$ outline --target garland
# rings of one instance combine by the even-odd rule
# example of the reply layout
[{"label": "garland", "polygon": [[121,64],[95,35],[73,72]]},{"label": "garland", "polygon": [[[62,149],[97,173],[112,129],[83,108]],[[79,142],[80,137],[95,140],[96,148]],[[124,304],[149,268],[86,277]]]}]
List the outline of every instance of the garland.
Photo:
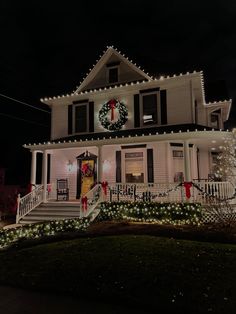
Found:
[{"label": "garland", "polygon": [[[110,131],[117,131],[121,129],[128,119],[128,111],[126,106],[122,103],[114,99],[111,99],[103,105],[99,112],[99,120],[102,126],[106,129]],[[119,119],[115,122],[113,122],[114,118],[114,110],[117,109],[119,113]],[[107,115],[110,110],[111,110],[111,116],[110,121],[107,116]]]}]

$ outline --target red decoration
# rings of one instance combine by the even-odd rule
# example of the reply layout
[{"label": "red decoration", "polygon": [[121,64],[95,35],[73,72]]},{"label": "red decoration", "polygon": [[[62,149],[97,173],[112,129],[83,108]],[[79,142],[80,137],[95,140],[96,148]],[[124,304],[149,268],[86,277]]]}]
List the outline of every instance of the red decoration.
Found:
[{"label": "red decoration", "polygon": [[94,176],[93,175],[93,169],[91,165],[88,163],[90,162],[86,162],[85,164],[84,162],[81,168],[81,169],[83,176],[88,177]]},{"label": "red decoration", "polygon": [[111,109],[111,121],[115,120],[114,119],[114,111],[116,103],[117,102],[113,99],[109,101],[109,105]]},{"label": "red decoration", "polygon": [[82,207],[84,211],[87,210],[87,206],[88,200],[86,196],[84,197],[82,197]]},{"label": "red decoration", "polygon": [[49,184],[48,183],[47,188],[48,193],[50,193],[52,189],[51,188],[51,184]]},{"label": "red decoration", "polygon": [[107,193],[107,190],[108,182],[106,181],[104,181],[101,183],[103,191],[106,197]]},{"label": "red decoration", "polygon": [[192,182],[184,182],[185,192],[187,198],[190,198],[191,196],[190,188],[192,187]]}]

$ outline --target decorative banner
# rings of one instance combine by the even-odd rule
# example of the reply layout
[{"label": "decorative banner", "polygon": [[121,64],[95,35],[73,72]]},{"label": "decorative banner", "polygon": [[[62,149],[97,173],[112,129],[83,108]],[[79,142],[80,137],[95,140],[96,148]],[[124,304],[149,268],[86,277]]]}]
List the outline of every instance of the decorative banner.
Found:
[{"label": "decorative banner", "polygon": [[104,181],[101,183],[103,191],[106,197],[107,193],[107,190],[108,182],[106,181]]},{"label": "decorative banner", "polygon": [[192,186],[192,182],[184,182],[185,192],[187,198],[189,199],[191,197],[191,193],[190,190]]},{"label": "decorative banner", "polygon": [[82,201],[81,199],[82,203],[82,207],[84,211],[87,210],[88,198],[86,196],[82,197]]}]

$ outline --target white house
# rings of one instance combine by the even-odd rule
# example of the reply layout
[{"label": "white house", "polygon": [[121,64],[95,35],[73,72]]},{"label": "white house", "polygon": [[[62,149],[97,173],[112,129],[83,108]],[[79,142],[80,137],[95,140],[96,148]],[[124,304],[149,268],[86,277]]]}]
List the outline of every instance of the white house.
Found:
[{"label": "white house", "polygon": [[209,103],[205,103],[203,72],[196,72],[164,77],[154,78],[112,47],[107,49],[77,88],[70,94],[40,99],[50,107],[52,113],[50,141],[24,146],[32,153],[31,176],[31,184],[36,184],[36,174],[37,154],[43,154],[42,180],[43,202],[47,202],[47,183],[51,184],[50,199],[57,199],[57,179],[68,179],[69,200],[79,199],[84,195],[98,182],[107,181],[110,187],[116,184],[135,184],[139,185],[152,184],[176,184],[180,181],[193,182],[198,182],[204,179],[207,183],[213,172],[214,159],[221,145],[226,137],[230,136],[230,132],[224,130],[224,122],[228,119],[232,100]]}]

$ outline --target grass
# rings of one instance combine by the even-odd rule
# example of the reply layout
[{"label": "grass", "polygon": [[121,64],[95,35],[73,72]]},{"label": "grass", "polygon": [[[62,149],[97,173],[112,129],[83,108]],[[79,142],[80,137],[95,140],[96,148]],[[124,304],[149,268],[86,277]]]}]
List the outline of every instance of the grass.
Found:
[{"label": "grass", "polygon": [[143,309],[144,313],[149,310],[163,310],[178,313],[225,313],[230,314],[235,312],[236,300],[236,271],[235,267],[236,261],[236,246],[231,244],[225,244],[202,242],[156,237],[148,235],[113,235],[115,236],[88,237],[63,241],[19,249],[8,250],[0,252],[0,283],[26,288],[72,294],[84,298],[88,298],[89,302],[94,298],[107,302],[124,303]]}]

